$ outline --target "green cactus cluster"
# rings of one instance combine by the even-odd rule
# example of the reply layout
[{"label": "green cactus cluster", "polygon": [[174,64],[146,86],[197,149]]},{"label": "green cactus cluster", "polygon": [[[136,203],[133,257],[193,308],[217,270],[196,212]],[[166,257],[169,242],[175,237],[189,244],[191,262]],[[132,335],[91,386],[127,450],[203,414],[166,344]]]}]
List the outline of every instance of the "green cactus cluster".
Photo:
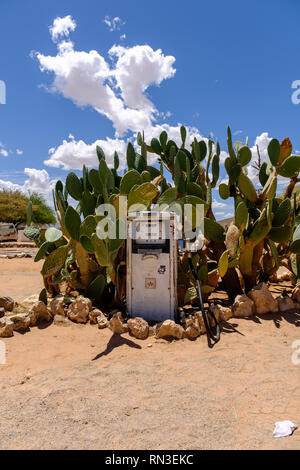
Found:
[{"label": "green cactus cluster", "polygon": [[[113,168],[108,167],[103,150],[98,146],[96,150],[99,161],[98,169],[87,169],[84,165],[81,178],[71,171],[67,176],[64,185],[62,181],[57,181],[53,193],[54,205],[59,223],[60,229],[52,227],[47,230],[41,230],[37,227],[31,225],[32,206],[28,206],[26,236],[35,242],[38,247],[38,251],[35,257],[35,261],[45,260],[41,271],[44,279],[45,289],[52,295],[58,292],[63,283],[67,284],[69,292],[76,289],[95,300],[99,300],[104,292],[113,292],[113,287],[115,283],[115,272],[117,265],[124,257],[124,246],[125,242],[123,238],[110,240],[104,237],[104,233],[99,233],[99,223],[104,216],[97,214],[97,208],[102,204],[107,203],[114,204],[118,213],[118,197],[123,196],[128,196],[128,205],[141,206],[149,208],[153,201],[159,194],[158,186],[162,180],[159,169],[147,165],[147,150],[144,143],[141,154],[135,152],[133,146],[129,143],[127,152],[128,170],[123,176],[118,175],[119,159],[118,155],[115,151]],[[118,218],[116,225],[116,235],[120,226],[126,222]]]},{"label": "green cactus cluster", "polygon": [[240,143],[233,145],[230,128],[228,128],[228,157],[225,161],[225,166],[228,176],[228,183],[220,185],[219,194],[222,199],[233,198],[235,211],[234,223],[229,227],[226,237],[226,246],[230,253],[235,259],[244,279],[246,291],[252,288],[256,283],[259,276],[264,275],[270,276],[279,266],[279,258],[278,245],[290,246],[292,252],[297,244],[293,241],[290,245],[291,237],[296,240],[299,235],[295,232],[293,236],[294,218],[289,190],[282,196],[277,196],[278,176],[292,179],[290,184],[293,189],[293,181],[298,175],[300,168],[300,155],[291,155],[292,149],[289,139],[285,139],[280,145],[278,139],[272,139],[268,146],[268,153],[269,161],[263,163],[255,162],[261,188],[256,188],[248,175],[248,166],[252,160],[252,153],[249,147]]},{"label": "green cactus cluster", "polygon": [[[162,179],[160,195],[157,202],[162,205],[172,206],[175,202],[182,205],[190,204],[194,207],[204,205],[204,233],[207,247],[206,251],[207,255],[193,254],[193,260],[195,269],[199,276],[203,297],[207,298],[218,282],[218,277],[222,278],[223,287],[231,298],[240,293],[241,291],[237,273],[232,265],[233,260],[226,249],[225,242],[225,229],[215,219],[212,209],[212,189],[216,187],[220,176],[220,146],[218,141],[214,142],[210,139],[198,141],[195,137],[189,149],[187,147],[187,131],[183,125],[180,130],[182,144],[179,148],[173,140],[168,140],[167,134],[164,130],[158,138],[153,138],[147,147],[148,151],[157,155],[161,164],[171,175],[174,182],[174,186]],[[182,266],[179,270],[179,283],[186,292],[185,301],[190,300],[197,295],[194,282],[185,259],[179,261]],[[196,218],[193,213],[192,230]]]},{"label": "green cactus cluster", "polygon": [[[227,157],[224,163],[229,182],[219,184],[221,151],[219,143],[211,139],[193,140],[189,146],[186,127],[182,126],[180,130],[181,141],[179,145],[164,132],[146,144],[143,132],[137,134],[137,149],[129,142],[126,156],[127,168],[122,175],[119,169],[119,156],[115,151],[112,168],[108,166],[103,150],[97,146],[98,167],[89,169],[84,166],[80,178],[74,171],[68,174],[64,183],[58,180],[52,194],[60,228],[39,229],[31,224],[32,206],[28,207],[26,235],[38,245],[35,261],[44,260],[42,271],[45,287],[41,297],[45,298],[45,291],[53,295],[58,292],[62,285],[66,285],[68,291],[77,290],[98,302],[103,302],[104,298],[114,298],[117,265],[125,261],[124,238],[110,240],[103,236],[102,221],[104,216],[96,209],[103,203],[113,204],[117,212],[116,233],[125,221],[118,207],[123,196],[127,197],[128,206],[138,209],[149,209],[156,204],[167,209],[176,203],[180,205],[189,204],[193,207],[192,230],[195,225],[197,205],[203,205],[205,246],[191,257],[206,299],[221,281],[230,298],[250,289],[260,280],[272,275],[283,259],[287,259],[295,281],[300,279],[300,205],[295,190],[300,169],[300,156],[292,154],[292,146],[288,138],[279,143],[275,138],[271,140],[268,147],[269,162],[253,162],[253,154],[247,143],[233,142],[230,127],[227,134]],[[197,296],[195,282],[188,265],[187,257],[184,253],[179,259],[178,293],[181,303],[192,301]],[[234,222],[226,229],[216,221],[212,207],[212,191],[215,187],[221,198],[234,200]],[[248,174],[249,166],[255,164],[260,187],[256,187]],[[278,177],[288,178],[284,195],[278,195]],[[156,155],[159,168],[148,164],[148,153]]]}]

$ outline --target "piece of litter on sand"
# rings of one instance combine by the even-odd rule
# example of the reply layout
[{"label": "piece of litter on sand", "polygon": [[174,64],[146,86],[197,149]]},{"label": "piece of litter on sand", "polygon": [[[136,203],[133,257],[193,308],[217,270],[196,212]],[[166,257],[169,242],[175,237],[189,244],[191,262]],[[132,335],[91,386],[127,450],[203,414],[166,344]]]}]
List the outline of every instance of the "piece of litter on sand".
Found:
[{"label": "piece of litter on sand", "polygon": [[289,420],[283,420],[285,421],[277,422],[275,424],[275,428],[273,434],[274,437],[276,438],[289,436],[293,434],[293,433],[297,428],[297,427],[294,423]]},{"label": "piece of litter on sand", "polygon": [[147,346],[148,348],[152,347],[152,344],[150,342]]}]

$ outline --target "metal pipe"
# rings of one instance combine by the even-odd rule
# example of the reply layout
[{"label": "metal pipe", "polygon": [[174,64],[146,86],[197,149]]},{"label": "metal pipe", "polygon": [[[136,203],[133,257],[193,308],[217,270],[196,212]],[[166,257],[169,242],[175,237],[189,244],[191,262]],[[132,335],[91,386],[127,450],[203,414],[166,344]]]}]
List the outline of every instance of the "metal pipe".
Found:
[{"label": "metal pipe", "polygon": [[208,312],[208,314],[212,317],[215,322],[216,326],[216,335],[214,335],[209,324],[209,322],[207,314],[205,311],[202,296],[201,288],[200,283],[192,262],[191,253],[188,253],[188,259],[190,268],[195,280],[200,304],[200,307],[203,319],[206,329],[207,334],[210,339],[216,343],[220,340],[220,328],[215,316],[213,312]]}]

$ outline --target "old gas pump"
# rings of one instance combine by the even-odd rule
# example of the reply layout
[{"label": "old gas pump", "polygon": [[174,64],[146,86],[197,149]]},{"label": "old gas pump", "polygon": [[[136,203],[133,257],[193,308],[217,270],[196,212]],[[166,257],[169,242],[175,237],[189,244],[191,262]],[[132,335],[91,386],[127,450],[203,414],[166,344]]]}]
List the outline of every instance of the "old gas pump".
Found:
[{"label": "old gas pump", "polygon": [[132,317],[139,316],[148,321],[155,321],[159,322],[168,319],[174,320],[177,309],[177,249],[176,226],[176,214],[166,212],[139,212],[128,215],[127,224],[127,314]]}]

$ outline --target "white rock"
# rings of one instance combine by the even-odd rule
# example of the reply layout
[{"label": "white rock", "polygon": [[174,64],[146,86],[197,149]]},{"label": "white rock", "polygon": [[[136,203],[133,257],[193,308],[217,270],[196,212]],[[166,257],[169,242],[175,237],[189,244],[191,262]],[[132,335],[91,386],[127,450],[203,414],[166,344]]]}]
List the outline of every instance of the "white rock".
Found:
[{"label": "white rock", "polygon": [[17,314],[9,316],[9,318],[13,323],[13,327],[14,331],[24,331],[28,329],[30,325],[31,320],[27,313],[20,313],[22,314]]},{"label": "white rock", "polygon": [[79,296],[72,302],[68,309],[67,314],[69,319],[74,322],[79,323],[87,323],[87,322],[89,318],[89,313],[92,307],[92,303],[91,300],[82,296]]},{"label": "white rock", "polygon": [[91,324],[97,324],[98,322],[97,318],[100,317],[104,316],[101,310],[97,309],[94,309],[90,311],[89,316],[89,320]]},{"label": "white rock", "polygon": [[107,328],[109,325],[108,319],[102,314],[102,315],[97,317],[98,328],[101,329]]},{"label": "white rock", "polygon": [[114,334],[120,334],[127,333],[128,331],[128,327],[127,323],[124,323],[124,320],[121,312],[115,312],[112,317],[109,321],[109,327]]},{"label": "white rock", "polygon": [[64,315],[56,314],[53,318],[53,324],[57,326],[69,326],[71,324],[67,317]]},{"label": "white rock", "polygon": [[273,313],[278,312],[278,303],[273,297],[271,293],[268,288],[267,284],[261,283],[256,286],[250,291],[249,290],[248,296],[253,300],[255,305],[255,309],[258,314]]},{"label": "white rock", "polygon": [[3,296],[1,297],[0,298],[0,307],[2,307],[7,311],[13,311],[14,305],[14,301],[11,297]]},{"label": "white rock", "polygon": [[50,310],[53,317],[58,314],[59,315],[65,315],[64,306],[64,298],[62,295],[58,295],[51,301],[50,306]]},{"label": "white rock", "polygon": [[35,326],[41,322],[49,322],[52,318],[52,317],[48,310],[46,305],[42,302],[38,300],[31,308],[29,312],[28,316],[30,319],[30,326]]},{"label": "white rock", "polygon": [[197,316],[190,315],[189,317],[184,320],[184,337],[185,337],[192,340],[193,339],[197,338],[201,333],[201,327]]},{"label": "white rock", "polygon": [[39,295],[35,295],[37,294],[33,295],[24,299],[23,301],[19,303],[21,306],[25,308],[30,307],[35,303],[39,301]]},{"label": "white rock", "polygon": [[238,295],[235,299],[234,303],[232,307],[233,317],[248,317],[254,315],[255,311],[255,306],[253,300],[248,297],[249,296],[243,295]]},{"label": "white rock", "polygon": [[195,312],[195,316],[197,317],[200,329],[200,335],[201,335],[206,333],[206,328],[204,323],[203,316],[201,310]]},{"label": "white rock", "polygon": [[209,310],[215,315],[217,322],[225,321],[225,322],[232,318],[233,316],[232,310],[219,304],[211,304]]},{"label": "white rock", "polygon": [[127,323],[128,325],[129,331],[131,335],[138,339],[144,339],[148,338],[149,334],[149,326],[147,322],[143,318],[137,317],[136,318],[130,319],[129,319]]},{"label": "white rock", "polygon": [[164,322],[157,325],[156,330],[156,337],[159,338],[167,338],[182,339],[184,335],[184,331],[182,326],[178,324],[177,324],[172,320],[165,320]]},{"label": "white rock", "polygon": [[2,317],[4,318],[0,318],[0,337],[4,338],[13,336],[14,327],[14,323],[8,318],[10,317]]}]

